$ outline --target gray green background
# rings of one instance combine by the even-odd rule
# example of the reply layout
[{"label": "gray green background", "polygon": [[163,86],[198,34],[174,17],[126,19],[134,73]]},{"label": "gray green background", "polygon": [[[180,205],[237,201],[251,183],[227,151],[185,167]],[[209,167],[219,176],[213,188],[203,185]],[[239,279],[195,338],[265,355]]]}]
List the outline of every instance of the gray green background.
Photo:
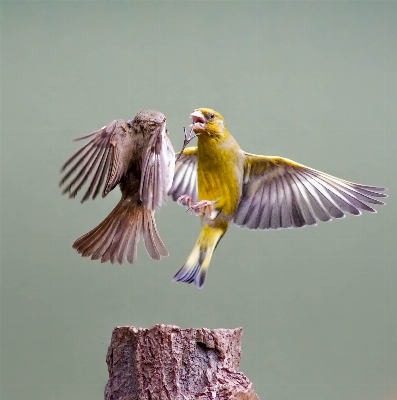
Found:
[{"label": "gray green background", "polygon": [[[1,398],[5,400],[33,399],[101,399],[107,378],[106,351],[114,325],[150,327],[158,322],[186,327],[244,327],[242,371],[249,377],[262,400],[373,400],[394,399],[397,394],[396,148],[397,112],[397,5],[395,1],[214,1],[180,2],[89,1],[1,1]],[[348,180],[389,187],[388,205],[373,213],[302,229],[265,232],[231,228],[216,250],[204,289],[170,282],[190,252],[199,232],[199,220],[171,201],[157,215],[158,228],[171,254],[159,263],[149,259],[141,245],[136,265],[111,266],[79,257],[71,247],[72,241],[98,224],[119,200],[118,188],[106,198],[81,204],[62,196],[57,186],[60,166],[78,146],[72,139],[97,129],[116,118],[130,119],[143,108],[159,109],[167,115],[171,139],[178,150],[183,141],[182,127],[189,124],[189,114],[196,107],[212,107],[223,114],[233,135],[246,151],[285,157]]]}]

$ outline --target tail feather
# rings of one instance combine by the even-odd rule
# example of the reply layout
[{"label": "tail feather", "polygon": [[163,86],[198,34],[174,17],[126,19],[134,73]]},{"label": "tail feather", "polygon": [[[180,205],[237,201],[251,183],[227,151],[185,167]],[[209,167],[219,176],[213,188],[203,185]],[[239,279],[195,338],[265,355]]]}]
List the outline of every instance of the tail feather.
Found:
[{"label": "tail feather", "polygon": [[[117,217],[117,213],[119,210],[119,204],[112,211],[105,219],[103,222],[93,229],[88,233],[76,240],[72,247],[76,249],[82,256],[86,257],[92,255],[92,259],[97,259],[101,257],[103,253],[102,248],[105,248],[105,250],[109,247],[111,240],[113,236],[112,232],[116,229],[119,223],[119,219]],[[94,255],[99,251],[100,255],[94,258]]]},{"label": "tail feather", "polygon": [[104,224],[102,228],[95,233],[94,237],[90,237],[90,233],[86,234],[87,237],[85,241],[81,243],[77,250],[83,257],[87,257],[91,256],[91,259],[101,259],[101,262],[107,262],[110,258],[109,248],[111,247],[112,243],[115,233],[119,227],[120,223],[119,219],[116,219],[109,224]]},{"label": "tail feather", "polygon": [[167,249],[162,241],[158,231],[155,223],[154,222],[154,217],[155,216],[151,215],[152,220],[153,220],[151,224],[150,223],[150,228],[153,233],[154,242],[161,256],[168,256],[169,254]]},{"label": "tail feather", "polygon": [[104,262],[110,261],[113,265],[116,261],[116,259],[118,255],[118,252],[120,244],[120,238],[123,232],[124,225],[122,220],[119,220],[116,228],[114,228],[112,233],[108,234],[111,238],[111,240],[110,244],[103,255],[101,259],[102,264]]},{"label": "tail feather", "polygon": [[148,213],[144,215],[143,222],[144,226],[143,233],[144,241],[147,251],[151,258],[158,260],[163,256],[168,256],[168,252],[161,239],[156,228],[152,214]]},{"label": "tail feather", "polygon": [[180,270],[174,276],[173,281],[176,282],[194,283],[198,288],[202,288],[205,282],[207,271],[214,251],[218,243],[224,234],[226,230],[207,227],[204,227],[201,232],[199,237],[194,247],[187,260]]},{"label": "tail feather", "polygon": [[142,221],[138,220],[136,224],[133,225],[130,237],[129,238],[127,247],[126,251],[127,255],[127,261],[132,264],[136,263],[137,255],[137,245],[140,239],[142,226]]},{"label": "tail feather", "polygon": [[149,227],[149,223],[148,219],[144,217],[143,220],[144,230],[143,235],[143,239],[147,250],[149,255],[154,259],[159,259],[160,255],[154,242],[154,239]]},{"label": "tail feather", "polygon": [[119,264],[123,264],[125,261],[127,256],[126,247],[128,244],[129,239],[131,234],[131,231],[133,227],[131,221],[128,221],[125,228],[124,227],[122,238],[121,236],[117,260]]},{"label": "tail feather", "polygon": [[74,242],[73,246],[77,251],[82,252],[80,249],[86,249],[83,251],[93,251],[92,249],[96,248],[98,245],[107,239],[107,235],[103,235],[103,231],[108,231],[109,226],[117,221],[110,219],[108,216],[103,222],[103,223],[98,226],[91,231],[89,236],[85,235]]},{"label": "tail feather", "polygon": [[86,247],[84,252],[81,253],[80,249],[85,247],[85,243],[82,243],[77,250],[79,252],[85,257],[91,256],[91,260],[96,260],[101,259],[103,254],[107,250],[111,243],[114,231],[118,225],[118,221],[114,220],[103,226],[103,229],[98,231],[96,235],[92,238],[90,238],[90,246]]},{"label": "tail feather", "polygon": [[167,256],[168,252],[161,239],[157,231],[153,211],[145,209],[143,205],[139,205],[127,199],[122,199],[109,215],[95,228],[75,241],[73,247],[84,257],[90,257],[94,260],[99,259],[103,262],[109,261],[113,264],[117,262],[122,265],[126,260],[131,264],[135,263],[137,256],[137,244],[143,235],[146,248],[148,253],[151,258],[158,260],[163,256]]}]

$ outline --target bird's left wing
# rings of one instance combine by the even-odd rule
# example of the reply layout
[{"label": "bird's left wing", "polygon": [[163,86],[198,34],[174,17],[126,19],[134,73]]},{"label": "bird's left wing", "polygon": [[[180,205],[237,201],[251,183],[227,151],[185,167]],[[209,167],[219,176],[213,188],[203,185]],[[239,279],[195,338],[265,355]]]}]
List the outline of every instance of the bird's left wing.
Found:
[{"label": "bird's left wing", "polygon": [[343,180],[294,162],[285,158],[260,156],[246,153],[243,188],[241,199],[234,216],[234,223],[252,229],[270,229],[300,227],[307,225],[315,225],[317,219],[321,221],[327,221],[333,218],[342,218],[347,213],[355,215],[361,215],[360,209],[372,212],[377,212],[366,203],[379,204],[385,204],[373,197],[386,197],[385,188],[358,184]]},{"label": "bird's left wing", "polygon": [[[189,195],[195,204],[198,200],[197,173],[197,147],[190,147],[185,149],[177,162],[176,162],[173,182],[169,194],[175,202],[181,195]],[[179,154],[174,155],[178,158]]]}]

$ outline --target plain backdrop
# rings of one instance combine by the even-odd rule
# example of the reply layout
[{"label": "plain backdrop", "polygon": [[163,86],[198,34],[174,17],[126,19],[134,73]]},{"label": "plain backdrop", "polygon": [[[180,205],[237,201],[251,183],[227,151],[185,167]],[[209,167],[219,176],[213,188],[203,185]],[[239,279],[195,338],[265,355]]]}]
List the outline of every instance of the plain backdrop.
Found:
[{"label": "plain backdrop", "polygon": [[[396,149],[397,105],[397,3],[393,1],[32,1],[1,1],[1,398],[5,400],[101,399],[107,379],[106,352],[114,325],[150,327],[159,322],[183,327],[244,328],[241,370],[249,377],[262,400],[384,400],[397,395]],[[120,195],[117,187],[107,198],[84,203],[62,196],[58,187],[60,165],[80,146],[71,139],[90,133],[117,118],[130,119],[141,109],[154,108],[167,114],[170,136],[176,149],[182,148],[183,128],[190,123],[189,114],[197,107],[213,107],[225,117],[228,127],[243,149],[254,153],[283,156],[344,179],[390,188],[386,207],[377,207],[378,213],[347,218],[300,230],[256,231],[231,227],[215,252],[204,289],[170,282],[192,249],[200,230],[199,220],[171,201],[156,215],[158,229],[171,255],[160,262],[152,261],[140,245],[137,265],[110,265],[82,258],[70,247],[75,239],[98,224],[115,207]]]}]

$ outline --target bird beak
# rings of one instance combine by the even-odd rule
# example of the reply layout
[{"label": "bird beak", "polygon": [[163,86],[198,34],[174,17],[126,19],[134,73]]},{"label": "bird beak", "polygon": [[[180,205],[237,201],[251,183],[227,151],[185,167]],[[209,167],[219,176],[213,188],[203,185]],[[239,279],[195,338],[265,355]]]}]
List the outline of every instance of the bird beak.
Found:
[{"label": "bird beak", "polygon": [[191,123],[190,128],[194,130],[195,132],[204,130],[205,128],[206,120],[203,114],[200,110],[195,110],[194,112],[189,115],[192,117],[192,125]]}]

